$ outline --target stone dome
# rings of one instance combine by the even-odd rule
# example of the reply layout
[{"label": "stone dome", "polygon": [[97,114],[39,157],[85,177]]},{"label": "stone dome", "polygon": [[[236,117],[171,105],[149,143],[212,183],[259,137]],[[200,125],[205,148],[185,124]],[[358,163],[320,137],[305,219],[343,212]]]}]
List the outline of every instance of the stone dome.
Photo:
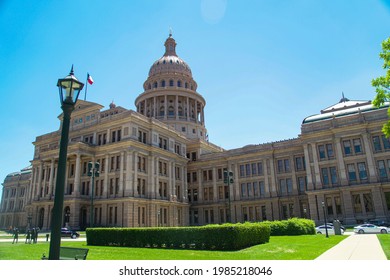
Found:
[{"label": "stone dome", "polygon": [[159,59],[154,62],[149,71],[149,77],[160,74],[169,73],[178,73],[183,74],[192,78],[192,73],[190,68],[184,60],[177,56],[175,48],[176,48],[176,43],[171,34],[170,34],[164,45],[165,45],[165,52],[163,56]]}]

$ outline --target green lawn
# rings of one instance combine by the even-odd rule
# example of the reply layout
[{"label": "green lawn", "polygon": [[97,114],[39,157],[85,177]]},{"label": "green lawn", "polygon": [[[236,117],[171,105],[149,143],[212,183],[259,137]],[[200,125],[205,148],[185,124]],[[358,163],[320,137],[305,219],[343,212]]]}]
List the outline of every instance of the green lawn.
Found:
[{"label": "green lawn", "polygon": [[[230,252],[218,251],[184,250],[158,249],[136,248],[110,247],[96,246],[87,246],[85,241],[67,242],[62,242],[61,246],[89,248],[87,260],[312,260],[341,241],[348,236],[333,236],[326,238],[322,235],[307,235],[303,236],[272,236],[269,243],[255,246],[239,251],[228,251]],[[12,244],[9,242],[0,242],[0,260],[39,260],[43,254],[48,255],[49,247],[49,242],[38,242],[38,244],[24,244],[24,240],[22,238],[18,244]]]},{"label": "green lawn", "polygon": [[378,234],[377,236],[383,249],[386,256],[389,261],[390,259],[390,234]]}]

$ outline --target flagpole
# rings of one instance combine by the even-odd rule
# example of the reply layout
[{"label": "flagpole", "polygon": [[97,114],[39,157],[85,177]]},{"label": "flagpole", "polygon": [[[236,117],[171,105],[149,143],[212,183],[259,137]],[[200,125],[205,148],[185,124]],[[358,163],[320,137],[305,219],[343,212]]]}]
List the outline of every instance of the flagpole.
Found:
[{"label": "flagpole", "polygon": [[85,94],[84,101],[86,101],[86,97],[88,84],[88,78],[89,74],[87,72],[87,76],[85,86],[86,84],[85,89]]}]

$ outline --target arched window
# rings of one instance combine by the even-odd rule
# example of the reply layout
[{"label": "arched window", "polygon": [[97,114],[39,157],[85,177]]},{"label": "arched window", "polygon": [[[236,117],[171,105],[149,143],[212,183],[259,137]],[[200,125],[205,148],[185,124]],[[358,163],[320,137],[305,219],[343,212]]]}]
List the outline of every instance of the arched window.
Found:
[{"label": "arched window", "polygon": [[174,107],[172,106],[171,105],[168,109],[168,116],[174,116]]},{"label": "arched window", "polygon": [[165,80],[162,80],[161,83],[161,87],[165,87],[166,85],[166,84]]},{"label": "arched window", "polygon": [[164,116],[165,112],[165,110],[164,106],[161,106],[160,109],[160,113],[159,114],[160,116]]},{"label": "arched window", "polygon": [[177,82],[177,86],[180,87],[182,86],[182,84],[180,80]]},{"label": "arched window", "polygon": [[187,90],[188,86],[188,83],[186,81],[185,83],[185,87]]},{"label": "arched window", "polygon": [[157,88],[158,87],[158,83],[156,82],[154,82],[154,88]]},{"label": "arched window", "polygon": [[169,86],[173,87],[174,85],[174,81],[172,80],[169,81]]},{"label": "arched window", "polygon": [[180,105],[178,108],[178,114],[179,116],[183,116],[183,109]]}]

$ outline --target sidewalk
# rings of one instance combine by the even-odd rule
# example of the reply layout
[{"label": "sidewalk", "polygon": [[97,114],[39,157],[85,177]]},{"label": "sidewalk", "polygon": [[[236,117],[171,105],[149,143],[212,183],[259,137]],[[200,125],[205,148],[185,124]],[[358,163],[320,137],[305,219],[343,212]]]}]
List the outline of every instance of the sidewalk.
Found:
[{"label": "sidewalk", "polygon": [[383,251],[380,244],[379,240],[375,234],[352,234],[338,244],[319,256],[316,260],[387,260],[386,256]]}]

